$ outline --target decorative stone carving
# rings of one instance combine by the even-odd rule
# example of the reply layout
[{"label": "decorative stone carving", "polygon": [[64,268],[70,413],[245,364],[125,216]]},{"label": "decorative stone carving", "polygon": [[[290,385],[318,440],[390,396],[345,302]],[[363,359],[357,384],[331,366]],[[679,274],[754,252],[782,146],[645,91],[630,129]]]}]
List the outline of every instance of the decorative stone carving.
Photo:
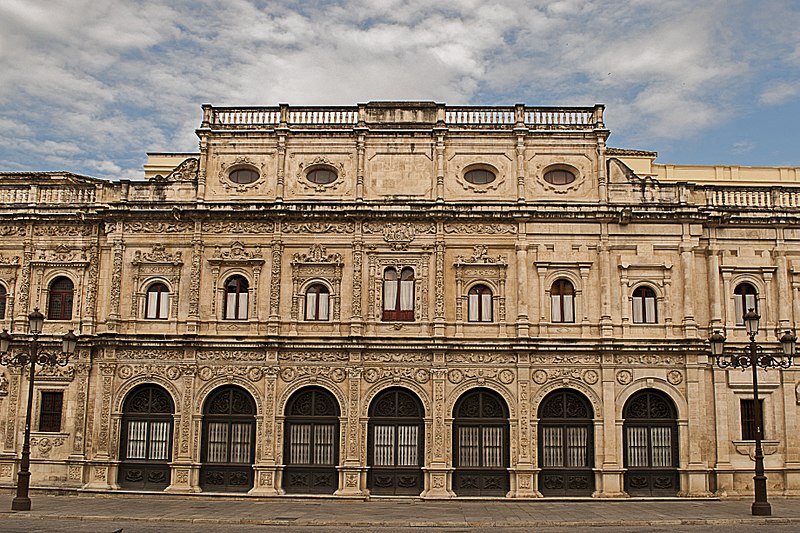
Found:
[{"label": "decorative stone carving", "polygon": [[183,359],[184,351],[180,349],[156,349],[150,348],[132,349],[121,349],[116,351],[116,355],[118,359],[125,359],[140,360],[144,359],[161,360],[173,360]]},{"label": "decorative stone carving", "polygon": [[444,229],[445,233],[450,234],[464,234],[468,235],[477,234],[517,234],[517,225],[513,223],[452,223],[450,224],[445,224]]},{"label": "decorative stone carving", "polygon": [[30,442],[31,446],[37,448],[38,451],[41,457],[48,458],[50,452],[53,448],[62,446],[65,441],[64,437],[58,436],[60,437],[32,437]]},{"label": "decorative stone carving", "polygon": [[311,361],[329,362],[346,361],[350,358],[346,352],[328,351],[287,351],[278,353],[278,359],[284,361],[292,361],[296,362]]},{"label": "decorative stone carving", "polygon": [[[327,190],[334,190],[340,187],[346,176],[345,166],[342,162],[336,163],[329,158],[324,156],[318,156],[307,162],[300,162],[298,165],[298,170],[296,174],[297,181],[305,188],[319,192],[323,192]],[[336,168],[337,179],[329,183],[313,183],[306,178],[307,169],[312,169],[316,166],[324,166]]]},{"label": "decorative stone carving", "polygon": [[321,222],[295,222],[285,221],[281,226],[282,231],[286,233],[323,233],[327,234],[334,233],[340,233],[349,234],[355,232],[355,224],[351,222],[325,223]]},{"label": "decorative stone carving", "polygon": [[301,377],[310,377],[311,381],[315,381],[319,377],[324,377],[338,383],[343,382],[346,378],[346,373],[344,369],[336,367],[303,366],[297,367],[285,367],[280,372],[281,379],[286,382],[290,382]]},{"label": "decorative stone carving", "polygon": [[230,350],[198,350],[196,356],[198,360],[227,361],[261,361],[265,360],[266,356],[265,352],[261,351],[228,349]]},{"label": "decorative stone carving", "polygon": [[164,245],[157,243],[152,246],[152,250],[148,252],[135,251],[132,263],[136,265],[143,263],[169,263],[175,265],[181,265],[183,264],[181,251],[177,251],[172,254],[167,252]]},{"label": "decorative stone carving", "polygon": [[9,383],[4,373],[0,373],[0,396],[7,396],[8,394],[8,387]]},{"label": "decorative stone carving", "polygon": [[215,234],[241,234],[245,233],[252,234],[269,234],[273,233],[275,227],[273,222],[259,222],[243,221],[221,222],[214,222],[211,221],[202,223],[203,232]]},{"label": "decorative stone carving", "polygon": [[583,371],[582,376],[583,381],[588,384],[592,385],[596,384],[599,380],[599,375],[597,371],[591,369]]},{"label": "decorative stone carving", "polygon": [[392,249],[397,250],[406,250],[409,244],[415,240],[417,234],[431,234],[435,233],[435,224],[429,223],[396,222],[380,223],[373,223],[369,222],[363,224],[363,232],[366,234],[382,234],[385,242],[389,244]]},{"label": "decorative stone carving", "polygon": [[264,371],[261,367],[249,366],[242,366],[226,365],[224,366],[203,366],[199,368],[197,375],[201,380],[206,381],[219,376],[241,377],[255,383],[261,381],[264,375]]},{"label": "decorative stone carving", "polygon": [[685,356],[677,354],[663,354],[665,353],[655,354],[648,353],[646,354],[616,354],[613,361],[617,364],[657,366],[676,366],[685,362]]},{"label": "decorative stone carving", "polygon": [[364,380],[370,383],[374,383],[385,378],[389,378],[398,383],[402,379],[408,379],[416,381],[419,383],[427,383],[430,379],[430,373],[427,369],[417,368],[400,368],[396,367],[380,368],[371,367],[365,369],[363,374]]},{"label": "decorative stone carving", "polygon": [[326,248],[315,242],[310,248],[308,253],[297,253],[293,254],[291,263],[292,269],[293,295],[291,313],[292,320],[301,320],[301,303],[304,299],[303,287],[309,280],[318,279],[326,281],[332,288],[329,295],[330,301],[331,316],[334,321],[340,320],[341,304],[341,282],[343,265],[341,254],[337,253],[328,254]]},{"label": "decorative stone carving", "polygon": [[667,379],[671,384],[676,385],[680,384],[683,380],[683,376],[681,372],[677,370],[672,370],[667,373]]},{"label": "decorative stone carving", "polygon": [[[265,165],[263,162],[259,163],[247,157],[241,156],[229,161],[221,161],[218,175],[219,183],[226,189],[230,191],[245,192],[249,189],[258,186],[264,182]],[[235,170],[236,166],[246,166],[258,168],[259,178],[250,183],[235,183],[228,178],[228,175],[231,170]]]},{"label": "decorative stone carving", "polygon": [[624,385],[630,384],[633,378],[631,370],[619,370],[616,375],[616,379],[619,384]]},{"label": "decorative stone carving", "polygon": [[433,359],[432,354],[424,352],[365,352],[362,357],[365,362],[379,362],[410,363],[408,362],[419,363],[432,362]]},{"label": "decorative stone carving", "polygon": [[193,182],[197,180],[199,167],[199,158],[187,158],[176,167],[166,176],[155,175],[150,181],[181,182]]},{"label": "decorative stone carving", "polygon": [[487,364],[491,364],[516,363],[516,355],[512,352],[495,353],[493,352],[456,352],[447,354],[446,358],[447,362],[458,363]]},{"label": "decorative stone carving", "polygon": [[535,383],[539,384],[543,384],[547,381],[548,377],[548,375],[546,371],[541,369],[537,369],[533,374],[533,379]]},{"label": "decorative stone carving", "polygon": [[56,264],[75,263],[88,263],[87,251],[85,248],[77,249],[72,249],[64,244],[60,244],[54,249],[50,249],[40,250],[36,263],[52,263]]},{"label": "decorative stone carving", "polygon": [[213,256],[208,261],[212,263],[216,262],[228,264],[235,263],[244,263],[255,262],[260,264],[264,262],[261,252],[260,246],[256,246],[253,251],[248,251],[244,245],[239,241],[233,242],[228,250],[223,250],[220,246],[216,246]]},{"label": "decorative stone carving", "polygon": [[75,374],[75,368],[72,364],[64,367],[49,365],[38,366],[36,372],[36,381],[64,381],[69,382],[73,381]]},{"label": "decorative stone carving", "polygon": [[576,365],[595,365],[600,363],[600,354],[571,355],[552,354],[535,354],[531,356],[531,362],[537,365],[549,366],[552,365],[567,365],[571,366]]},{"label": "decorative stone carving", "polygon": [[126,233],[184,233],[192,231],[193,227],[193,224],[182,222],[127,222],[123,224],[123,231]]}]

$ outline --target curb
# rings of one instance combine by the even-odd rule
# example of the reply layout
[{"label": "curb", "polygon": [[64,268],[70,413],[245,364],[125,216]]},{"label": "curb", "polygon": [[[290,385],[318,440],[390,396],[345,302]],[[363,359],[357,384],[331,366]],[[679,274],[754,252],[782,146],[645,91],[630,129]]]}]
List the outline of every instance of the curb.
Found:
[{"label": "curb", "polygon": [[313,527],[351,527],[355,528],[374,527],[388,528],[395,527],[415,528],[436,527],[500,528],[525,527],[572,527],[621,527],[636,528],[688,526],[724,526],[743,525],[800,524],[800,517],[779,517],[712,519],[694,518],[654,520],[618,520],[572,521],[541,520],[531,521],[522,520],[516,521],[356,521],[347,522],[326,520],[269,519],[249,519],[157,517],[94,515],[42,515],[25,512],[0,512],[0,517],[52,520],[139,522],[199,524],[283,526],[287,525]]}]

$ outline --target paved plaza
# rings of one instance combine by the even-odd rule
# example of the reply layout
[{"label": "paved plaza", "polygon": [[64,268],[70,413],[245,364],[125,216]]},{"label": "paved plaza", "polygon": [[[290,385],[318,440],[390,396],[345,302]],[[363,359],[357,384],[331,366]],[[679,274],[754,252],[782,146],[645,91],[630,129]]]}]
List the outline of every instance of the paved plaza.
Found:
[{"label": "paved plaza", "polygon": [[75,521],[84,521],[84,531],[114,530],[98,524],[105,522],[162,523],[165,531],[172,525],[196,525],[199,531],[221,526],[267,526],[384,528],[389,529],[430,527],[461,528],[559,528],[615,527],[630,528],[719,526],[761,526],[768,524],[800,527],[800,499],[772,498],[773,515],[769,517],[751,517],[749,500],[570,500],[477,500],[425,501],[413,499],[395,499],[347,500],[328,498],[279,498],[263,499],[200,495],[188,496],[113,494],[48,495],[36,494],[32,495],[32,510],[28,512],[10,512],[12,494],[7,491],[0,495],[0,526],[7,517],[9,524],[29,519],[32,531],[37,521],[64,521],[64,530],[73,529]]}]

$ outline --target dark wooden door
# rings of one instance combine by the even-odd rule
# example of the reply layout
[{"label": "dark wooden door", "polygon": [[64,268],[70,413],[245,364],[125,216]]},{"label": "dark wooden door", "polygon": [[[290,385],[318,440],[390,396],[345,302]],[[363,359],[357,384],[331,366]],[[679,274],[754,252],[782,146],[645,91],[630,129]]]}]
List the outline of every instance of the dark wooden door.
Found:
[{"label": "dark wooden door", "polygon": [[593,413],[588,400],[576,391],[562,389],[550,393],[542,402],[539,409],[539,465],[541,469],[539,476],[539,491],[546,496],[589,496],[594,492],[593,454]]},{"label": "dark wooden door", "polygon": [[453,490],[460,496],[505,496],[509,489],[508,418],[508,411],[504,401],[493,391],[479,389],[467,393],[457,401],[454,411],[453,440],[453,465],[455,469],[453,476]]},{"label": "dark wooden door", "polygon": [[626,469],[624,477],[624,487],[630,496],[675,496],[679,490],[678,459],[678,436],[675,404],[665,395],[659,391],[651,390],[643,390],[632,396],[627,402],[623,411],[624,423],[623,427],[624,465]]},{"label": "dark wooden door", "polygon": [[423,409],[418,399],[409,391],[402,389],[389,389],[374,399],[370,407],[368,455],[368,486],[372,494],[383,495],[419,495],[423,489],[424,428],[423,421]]},{"label": "dark wooden door", "polygon": [[170,462],[172,458],[172,442],[174,405],[170,395],[161,387],[154,385],[146,385],[134,389],[125,400],[123,407],[122,430],[120,445],[120,454],[121,462],[119,466],[118,481],[121,487],[126,489],[145,490],[164,490],[170,483]]},{"label": "dark wooden door", "polygon": [[332,394],[322,388],[314,387],[298,391],[288,402],[286,411],[284,457],[286,466],[283,473],[283,488],[287,493],[332,494],[338,487],[338,473],[336,467],[338,463],[339,437],[339,406]]}]

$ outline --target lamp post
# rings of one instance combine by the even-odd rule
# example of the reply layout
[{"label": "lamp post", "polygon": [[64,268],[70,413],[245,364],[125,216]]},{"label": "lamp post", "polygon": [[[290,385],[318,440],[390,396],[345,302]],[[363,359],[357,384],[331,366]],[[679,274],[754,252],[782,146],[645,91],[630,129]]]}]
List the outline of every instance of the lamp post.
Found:
[{"label": "lamp post", "polygon": [[34,392],[35,370],[36,365],[45,366],[64,366],[68,364],[70,355],[74,353],[77,343],[77,337],[71,329],[62,339],[62,354],[50,354],[39,350],[38,336],[41,334],[45,316],[37,308],[28,315],[29,321],[28,325],[30,334],[32,338],[29,344],[28,353],[19,353],[13,354],[9,352],[12,336],[5,328],[0,335],[0,363],[4,366],[30,366],[28,395],[24,437],[18,478],[16,495],[12,502],[12,511],[26,511],[31,509],[31,501],[29,497],[30,474],[30,441],[32,410]]},{"label": "lamp post", "polygon": [[721,368],[741,368],[744,372],[748,367],[752,368],[752,374],[754,401],[755,445],[755,466],[754,487],[755,497],[751,509],[753,515],[764,516],[771,516],[771,507],[767,498],[767,479],[764,472],[764,458],[762,446],[763,432],[763,414],[758,392],[758,368],[788,368],[792,365],[796,350],[796,336],[791,331],[787,330],[780,339],[783,353],[782,357],[760,351],[761,347],[756,344],[755,338],[758,332],[759,315],[752,307],[743,316],[749,341],[749,354],[734,353],[727,357],[723,357],[725,338],[720,331],[715,331],[709,339],[711,346],[712,354],[715,358],[717,366]]}]

